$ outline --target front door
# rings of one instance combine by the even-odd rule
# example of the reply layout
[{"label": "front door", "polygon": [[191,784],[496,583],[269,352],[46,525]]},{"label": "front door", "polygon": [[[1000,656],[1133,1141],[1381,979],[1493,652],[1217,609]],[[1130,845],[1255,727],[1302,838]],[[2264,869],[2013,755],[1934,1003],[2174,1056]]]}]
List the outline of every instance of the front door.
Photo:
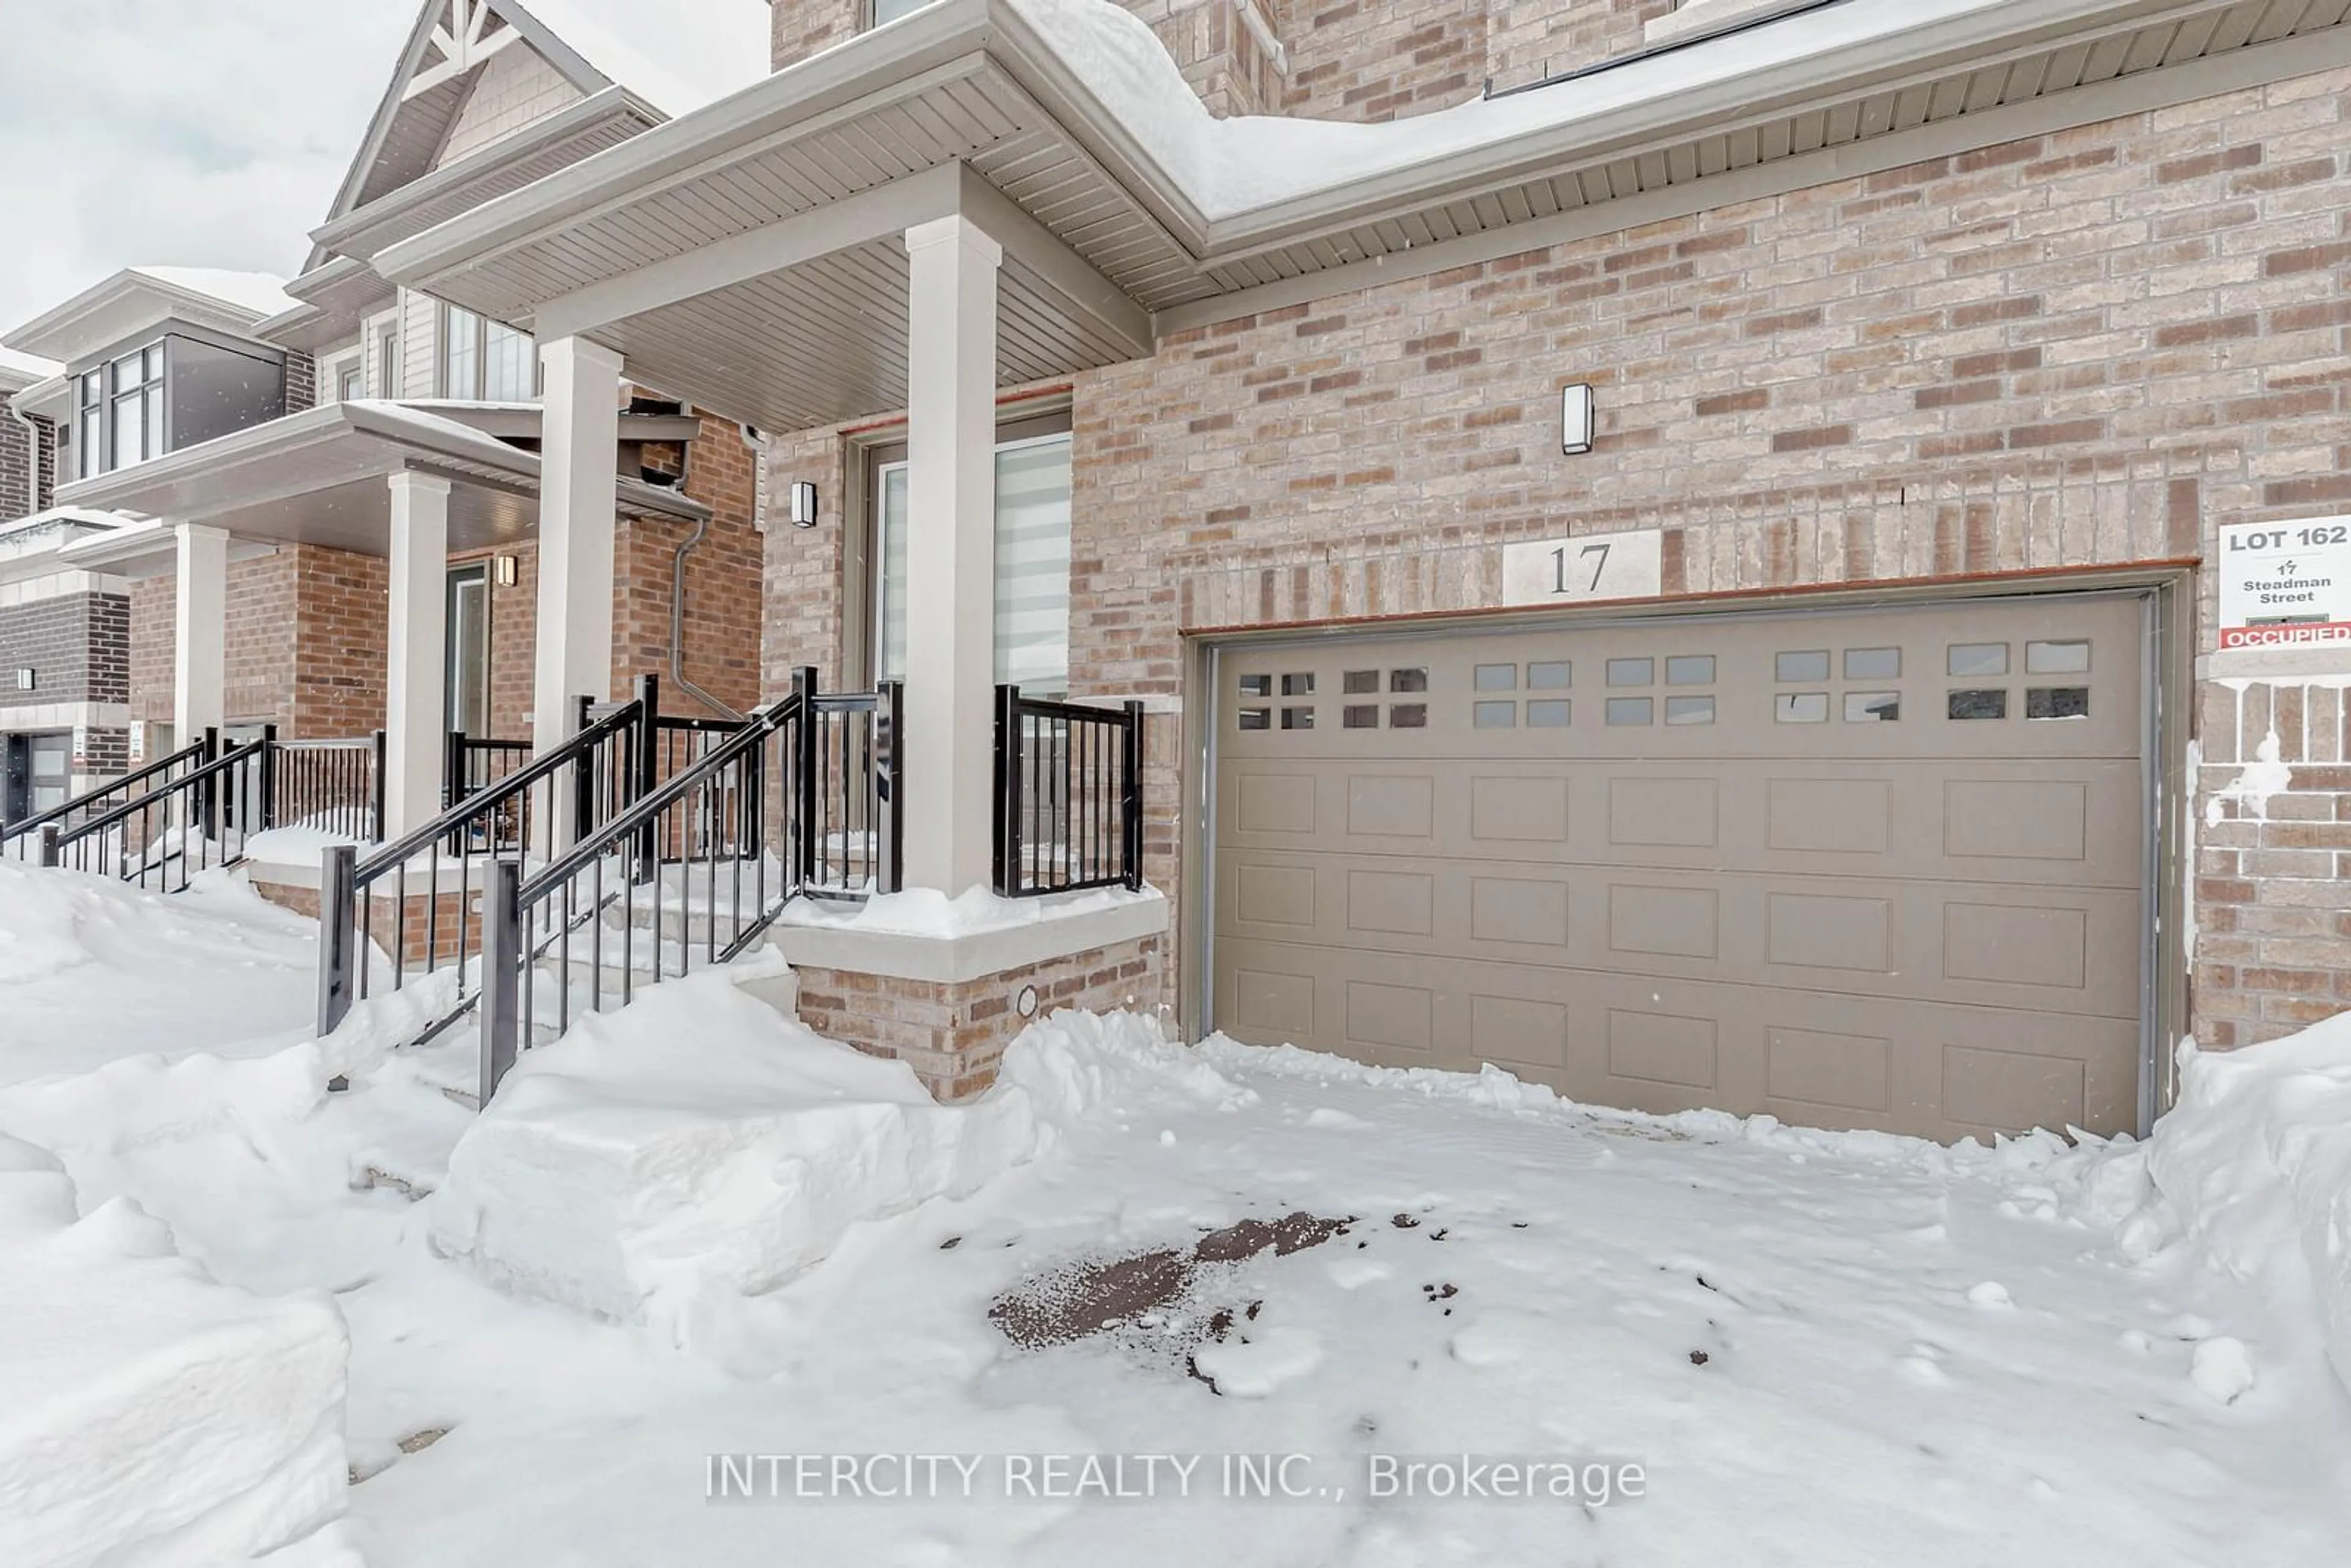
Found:
[{"label": "front door", "polygon": [[449,573],[446,625],[446,728],[479,738],[491,735],[489,584],[486,563],[478,562],[453,569]]}]

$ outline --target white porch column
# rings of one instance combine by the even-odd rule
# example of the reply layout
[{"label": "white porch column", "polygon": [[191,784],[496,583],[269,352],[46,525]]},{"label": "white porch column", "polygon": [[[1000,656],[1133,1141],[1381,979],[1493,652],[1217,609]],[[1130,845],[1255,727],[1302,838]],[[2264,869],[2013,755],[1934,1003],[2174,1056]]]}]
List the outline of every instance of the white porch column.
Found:
[{"label": "white porch column", "polygon": [[995,385],[998,244],[957,214],[927,222],[904,231],[910,270],[906,603],[905,735],[911,805],[904,824],[904,884],[956,894],[990,878],[995,546]]},{"label": "white porch column", "polygon": [[618,393],[622,357],[583,338],[561,338],[540,346],[544,382],[533,729],[534,748],[542,752],[569,737],[571,699],[585,693],[601,701],[611,695],[614,570],[613,559],[617,487]]},{"label": "white porch column", "polygon": [[183,747],[201,738],[205,729],[225,724],[225,580],[229,536],[223,528],[181,522],[175,525],[177,570],[174,655],[174,746]]},{"label": "white porch column", "polygon": [[429,821],[438,809],[446,716],[446,624],[449,481],[436,476],[400,472],[388,477],[391,493],[384,806],[386,835],[395,839]]}]

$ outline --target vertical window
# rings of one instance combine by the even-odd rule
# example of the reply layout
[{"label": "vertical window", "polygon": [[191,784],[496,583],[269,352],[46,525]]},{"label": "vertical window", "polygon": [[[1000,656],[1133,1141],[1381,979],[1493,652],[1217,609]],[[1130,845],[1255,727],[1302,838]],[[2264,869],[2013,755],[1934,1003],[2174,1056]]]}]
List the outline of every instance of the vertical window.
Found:
[{"label": "vertical window", "polygon": [[482,319],[471,312],[454,306],[445,308],[443,320],[442,396],[453,399],[474,400],[480,398]]},{"label": "vertical window", "polygon": [[[1071,541],[1071,437],[1061,434],[999,444],[996,455],[995,680],[1046,693],[1065,692],[1068,685]],[[904,679],[905,670],[907,472],[903,460],[880,466],[875,491],[880,578],[876,597],[876,664],[882,680]]]},{"label": "vertical window", "polygon": [[339,367],[336,378],[336,400],[341,402],[354,401],[361,397],[363,390],[362,364],[355,359]]},{"label": "vertical window", "polygon": [[879,26],[912,14],[931,3],[931,0],[871,0],[872,26]]},{"label": "vertical window", "polygon": [[483,348],[484,377],[481,397],[491,402],[527,402],[534,400],[538,393],[533,338],[494,321],[486,324]]},{"label": "vertical window", "polygon": [[79,377],[79,409],[75,438],[78,447],[78,477],[89,478],[104,472],[103,453],[104,433],[104,375],[102,371],[93,371]]},{"label": "vertical window", "polygon": [[[164,348],[161,343],[118,358],[109,365],[84,377],[82,434],[89,443],[81,458],[84,476],[118,469],[161,455],[164,449]],[[105,414],[97,419],[92,402],[102,380]]]},{"label": "vertical window", "polygon": [[442,395],[450,399],[495,402],[529,402],[538,397],[535,342],[530,336],[451,305],[443,316]]},{"label": "vertical window", "polygon": [[490,635],[488,572],[486,563],[475,562],[449,570],[444,662],[446,686],[446,727],[480,738],[491,735],[489,639]]},{"label": "vertical window", "polygon": [[377,336],[376,393],[379,398],[391,399],[399,395],[400,384],[398,358],[399,345],[397,322],[388,322],[380,328]]}]

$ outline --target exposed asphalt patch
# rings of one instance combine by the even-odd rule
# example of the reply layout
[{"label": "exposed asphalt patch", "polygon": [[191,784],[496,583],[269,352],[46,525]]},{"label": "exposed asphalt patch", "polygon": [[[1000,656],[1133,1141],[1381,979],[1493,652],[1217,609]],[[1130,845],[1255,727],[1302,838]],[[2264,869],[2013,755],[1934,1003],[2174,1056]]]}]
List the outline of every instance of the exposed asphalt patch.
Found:
[{"label": "exposed asphalt patch", "polygon": [[992,1301],[988,1316],[1009,1343],[1023,1349],[1044,1349],[1111,1334],[1126,1341],[1155,1340],[1161,1354],[1181,1347],[1188,1365],[1190,1348],[1230,1333],[1238,1312],[1253,1320],[1263,1302],[1210,1308],[1201,1300],[1209,1285],[1224,1283],[1231,1267],[1268,1252],[1286,1257],[1344,1234],[1352,1221],[1295,1211],[1270,1221],[1251,1218],[1204,1234],[1188,1249],[1161,1248],[1108,1258],[1081,1258],[1059,1263],[1018,1282]]}]

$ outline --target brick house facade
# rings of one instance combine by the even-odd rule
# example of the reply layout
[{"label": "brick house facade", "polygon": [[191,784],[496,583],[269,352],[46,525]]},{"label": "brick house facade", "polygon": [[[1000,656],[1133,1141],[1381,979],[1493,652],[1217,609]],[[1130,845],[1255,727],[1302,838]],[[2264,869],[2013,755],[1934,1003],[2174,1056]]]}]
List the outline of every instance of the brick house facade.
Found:
[{"label": "brick house facade", "polygon": [[[1001,396],[1066,394],[1073,413],[1071,674],[1078,693],[1150,700],[1149,880],[1173,895],[1202,896],[1185,860],[1198,821],[1197,736],[1186,727],[1205,644],[1266,629],[1444,622],[1502,609],[1501,546],[1571,532],[1661,534],[1663,599],[1729,603],[1863,588],[2176,577],[2189,588],[2179,627],[2200,669],[2213,654],[2218,528],[2351,513],[2351,218],[2344,122],[2351,69],[2315,65],[2256,84],[1714,205],[1321,295],[1159,331],[1151,355]],[[2351,1007],[2351,700],[2339,675],[2196,679],[2166,761],[2194,843],[2179,852],[2193,950],[2181,1014],[2199,1045],[2222,1049],[2272,1038]],[[1237,88],[1227,7],[1135,5],[1212,111],[1384,120],[1619,60],[1670,38],[1670,1],[1266,8],[1288,56],[1277,90]],[[865,420],[779,437],[774,480],[811,480],[823,500],[816,528],[768,534],[765,666],[771,695],[796,664],[844,665],[844,599],[858,592],[856,445]],[[828,6],[777,5],[778,66],[846,35]],[[1600,412],[1596,450],[1569,458],[1557,451],[1562,380],[1591,383]],[[1199,991],[1195,942],[1176,939],[1159,966],[1166,1006],[1186,1009]]]}]

